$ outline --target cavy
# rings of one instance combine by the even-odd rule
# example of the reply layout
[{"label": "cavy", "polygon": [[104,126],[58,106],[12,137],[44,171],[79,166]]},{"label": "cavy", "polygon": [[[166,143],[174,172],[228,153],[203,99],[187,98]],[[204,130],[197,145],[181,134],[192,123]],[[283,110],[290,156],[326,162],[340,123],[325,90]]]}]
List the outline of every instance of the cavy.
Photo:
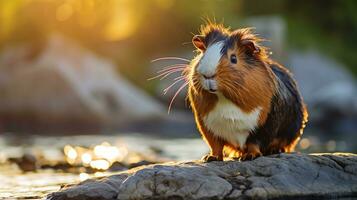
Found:
[{"label": "cavy", "polygon": [[[270,59],[266,49],[259,43],[263,40],[252,33],[251,28],[239,29],[232,31],[219,24],[210,24],[202,26],[200,35],[195,35],[192,40],[193,45],[197,48],[198,55],[191,61],[182,58],[172,57],[161,58],[156,60],[174,59],[189,62],[189,64],[178,64],[169,66],[161,71],[157,77],[165,78],[173,73],[181,72],[182,76],[177,77],[172,85],[165,89],[165,93],[174,85],[181,81],[185,81],[175,94],[173,100],[184,87],[188,86],[188,97],[195,119],[199,131],[210,148],[210,153],[203,157],[204,161],[222,160],[226,157],[235,157],[244,160],[250,160],[260,156],[293,151],[303,132],[308,116],[306,107],[300,94],[296,83],[291,74],[286,68]],[[173,104],[171,100],[169,108]]]},{"label": "cavy", "polygon": [[195,35],[192,40],[199,53],[197,57],[192,61],[187,71],[188,81],[188,93],[190,104],[194,113],[197,127],[210,148],[210,153],[202,158],[206,161],[223,160],[224,155],[238,157],[242,160],[253,159],[259,156],[293,151],[296,144],[301,136],[307,120],[307,111],[295,81],[289,71],[281,65],[271,60],[264,47],[260,45],[261,39],[252,33],[251,29],[240,29],[232,31],[220,25],[211,24],[202,28],[200,35]]}]

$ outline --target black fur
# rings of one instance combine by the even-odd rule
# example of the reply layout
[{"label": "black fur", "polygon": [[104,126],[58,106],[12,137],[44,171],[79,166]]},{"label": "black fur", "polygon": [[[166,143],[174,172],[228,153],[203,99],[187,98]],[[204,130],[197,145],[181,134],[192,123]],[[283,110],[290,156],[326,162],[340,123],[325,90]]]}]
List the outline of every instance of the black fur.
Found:
[{"label": "black fur", "polygon": [[302,130],[306,122],[307,115],[306,117],[305,107],[295,81],[289,71],[282,67],[276,64],[271,64],[270,66],[276,77],[276,78],[280,80],[279,90],[286,93],[282,94],[277,91],[274,96],[271,102],[271,110],[265,123],[263,126],[259,127],[248,137],[247,142],[248,143],[258,144],[263,155],[274,153],[278,153],[284,151],[283,149],[268,149],[270,143],[275,139],[286,140],[289,145],[291,143],[302,134]]},{"label": "black fur", "polygon": [[221,50],[221,54],[223,55],[227,54],[228,49],[233,49],[237,41],[234,37],[227,37],[229,38],[225,38],[224,44]]},{"label": "black fur", "polygon": [[[220,38],[222,40],[224,40],[224,44],[221,50],[222,57],[223,56],[227,55],[228,49],[233,49],[237,43],[240,39],[235,35],[232,36],[224,38],[226,39]],[[253,54],[247,51],[244,57],[243,58],[246,63],[250,65],[247,66],[251,66],[256,64],[256,62],[260,62],[260,60],[255,58]],[[241,45],[240,48],[242,48]],[[219,41],[221,40],[217,40]]]},{"label": "black fur", "polygon": [[227,35],[218,30],[214,30],[210,32],[205,36],[205,41],[204,41],[207,48],[210,45],[219,41],[225,40],[227,37]]}]

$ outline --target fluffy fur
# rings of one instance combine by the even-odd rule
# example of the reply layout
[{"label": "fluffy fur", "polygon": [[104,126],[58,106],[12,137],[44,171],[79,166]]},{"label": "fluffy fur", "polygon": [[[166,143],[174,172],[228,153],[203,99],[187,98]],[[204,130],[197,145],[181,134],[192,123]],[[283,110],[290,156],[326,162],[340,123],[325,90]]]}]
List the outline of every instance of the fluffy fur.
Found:
[{"label": "fluffy fur", "polygon": [[[199,54],[191,63],[189,68],[185,71],[188,78],[188,94],[191,106],[195,116],[197,127],[211,149],[211,153],[203,158],[207,161],[224,159],[224,150],[230,149],[228,153],[240,156],[242,160],[254,158],[261,155],[267,155],[275,153],[292,151],[301,135],[307,119],[307,112],[296,84],[290,73],[287,69],[271,60],[266,52],[266,48],[259,44],[262,40],[252,33],[251,29],[239,29],[232,32],[221,25],[210,24],[202,28],[200,35],[194,36],[193,43],[198,50]],[[232,63],[230,58],[234,54],[237,58],[237,63]],[[216,90],[209,90],[213,83]]]},{"label": "fluffy fur", "polygon": [[249,132],[254,131],[255,127],[257,127],[257,123],[259,116],[261,108],[259,107],[249,113],[243,111],[233,103],[227,99],[223,95],[219,95],[217,103],[213,110],[211,111],[203,118],[204,124],[216,137],[220,137],[225,140],[231,142],[234,146],[239,147],[243,147],[249,134]]}]

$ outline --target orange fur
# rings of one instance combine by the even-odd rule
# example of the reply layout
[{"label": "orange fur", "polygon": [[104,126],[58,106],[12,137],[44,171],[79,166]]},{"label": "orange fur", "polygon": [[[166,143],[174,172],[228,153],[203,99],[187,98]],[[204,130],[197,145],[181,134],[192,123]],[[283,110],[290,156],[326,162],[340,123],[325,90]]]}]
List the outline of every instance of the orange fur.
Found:
[{"label": "orange fur", "polygon": [[200,131],[201,132],[204,139],[209,146],[210,148],[210,155],[217,158],[217,160],[223,160],[223,155],[224,141],[217,137],[213,137],[215,136],[204,127],[206,126],[203,126],[203,123],[200,118],[196,118],[196,122]]},{"label": "orange fur", "polygon": [[[259,124],[260,125],[264,123],[270,110],[271,99],[275,91],[275,79],[273,78],[271,70],[263,64],[258,64],[255,66],[249,65],[242,59],[238,63],[233,66],[228,67],[226,66],[232,65],[227,58],[223,58],[220,64],[217,69],[217,81],[224,96],[229,99],[233,102],[244,111],[248,113],[254,109],[258,107],[263,107],[260,115]],[[242,50],[237,48],[237,46],[233,49],[228,51],[228,55],[233,53],[237,53],[239,58],[241,58],[244,56]]]},{"label": "orange fur", "polygon": [[[217,83],[219,93],[239,107],[244,113],[249,113],[259,107],[261,108],[258,120],[258,126],[264,125],[271,110],[271,105],[272,99],[276,92],[278,85],[275,75],[268,63],[270,62],[265,48],[259,45],[262,40],[251,33],[251,29],[240,29],[232,32],[221,25],[212,24],[201,28],[202,37],[214,31],[218,31],[220,37],[233,37],[236,44],[228,49],[226,54],[222,56],[217,67],[215,79]],[[199,131],[210,148],[210,156],[216,157],[218,160],[222,160],[224,155],[233,157],[240,156],[242,160],[255,158],[262,155],[262,150],[257,144],[247,143],[242,147],[234,146],[231,141],[225,141],[213,135],[203,123],[203,118],[209,114],[214,108],[218,101],[217,95],[204,90],[200,82],[200,76],[196,70],[199,60],[205,49],[200,49],[199,54],[191,63],[191,68],[186,73],[189,80],[189,86],[188,95]],[[274,139],[266,149],[273,149],[282,152],[292,152],[299,138],[297,138],[292,142],[282,139]],[[254,49],[252,55],[256,58],[252,60],[247,59],[247,52],[252,48],[244,46],[247,41],[254,45],[258,50]],[[237,55],[238,61],[235,65],[230,60],[230,55]],[[274,154],[279,152],[270,152]],[[307,117],[307,114],[303,116]]]},{"label": "orange fur", "polygon": [[242,155],[241,158],[241,160],[250,160],[263,155],[260,150],[259,146],[255,144],[249,143],[247,143],[246,146],[245,150]]},{"label": "orange fur", "polygon": [[[262,108],[259,118],[258,125],[260,125],[264,123],[270,110],[270,102],[275,90],[275,82],[271,72],[268,67],[261,63],[257,63],[254,67],[244,62],[245,53],[243,48],[238,48],[239,40],[237,40],[237,45],[235,45],[233,49],[229,49],[227,55],[222,58],[217,69],[217,81],[219,89],[225,97],[234,103],[245,112],[249,113],[253,110],[258,107]],[[218,100],[217,96],[202,89],[200,82],[200,78],[195,69],[197,63],[197,59],[192,62],[193,66],[188,76],[190,81],[189,88],[189,99],[196,119],[196,123],[200,132],[207,143],[210,147],[212,155],[220,157],[222,155],[216,151],[220,150],[222,154],[224,143],[227,146],[232,146],[229,141],[220,141],[209,132],[202,121],[203,117],[207,115],[214,107]],[[223,28],[221,25],[206,26],[201,31],[203,35],[213,30],[217,30],[226,35],[231,34],[228,29]],[[238,36],[240,33],[240,39],[248,39],[258,41],[258,40],[254,35],[249,33],[249,29],[242,29],[242,32],[233,32]],[[232,66],[228,59],[230,54],[236,54],[240,62]],[[236,150],[235,154],[241,154],[244,147],[241,147]],[[264,49],[258,56],[264,58],[265,54]]]}]

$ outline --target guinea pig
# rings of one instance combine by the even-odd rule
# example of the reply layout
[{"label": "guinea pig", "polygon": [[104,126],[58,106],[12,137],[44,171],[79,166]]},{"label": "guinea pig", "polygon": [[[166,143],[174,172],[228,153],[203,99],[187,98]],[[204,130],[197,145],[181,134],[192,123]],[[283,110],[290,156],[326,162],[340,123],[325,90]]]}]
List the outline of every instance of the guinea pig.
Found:
[{"label": "guinea pig", "polygon": [[196,47],[198,54],[190,63],[185,72],[188,82],[188,98],[193,111],[198,130],[210,148],[210,153],[201,158],[205,161],[211,161],[222,160],[228,156],[236,157],[242,160],[249,160],[262,156],[284,152],[292,152],[301,136],[307,120],[307,110],[292,74],[286,68],[269,58],[267,50],[261,43],[262,39],[258,37],[248,28],[239,29],[232,31],[222,25],[210,24],[201,28],[201,33],[192,37],[192,43]]}]

